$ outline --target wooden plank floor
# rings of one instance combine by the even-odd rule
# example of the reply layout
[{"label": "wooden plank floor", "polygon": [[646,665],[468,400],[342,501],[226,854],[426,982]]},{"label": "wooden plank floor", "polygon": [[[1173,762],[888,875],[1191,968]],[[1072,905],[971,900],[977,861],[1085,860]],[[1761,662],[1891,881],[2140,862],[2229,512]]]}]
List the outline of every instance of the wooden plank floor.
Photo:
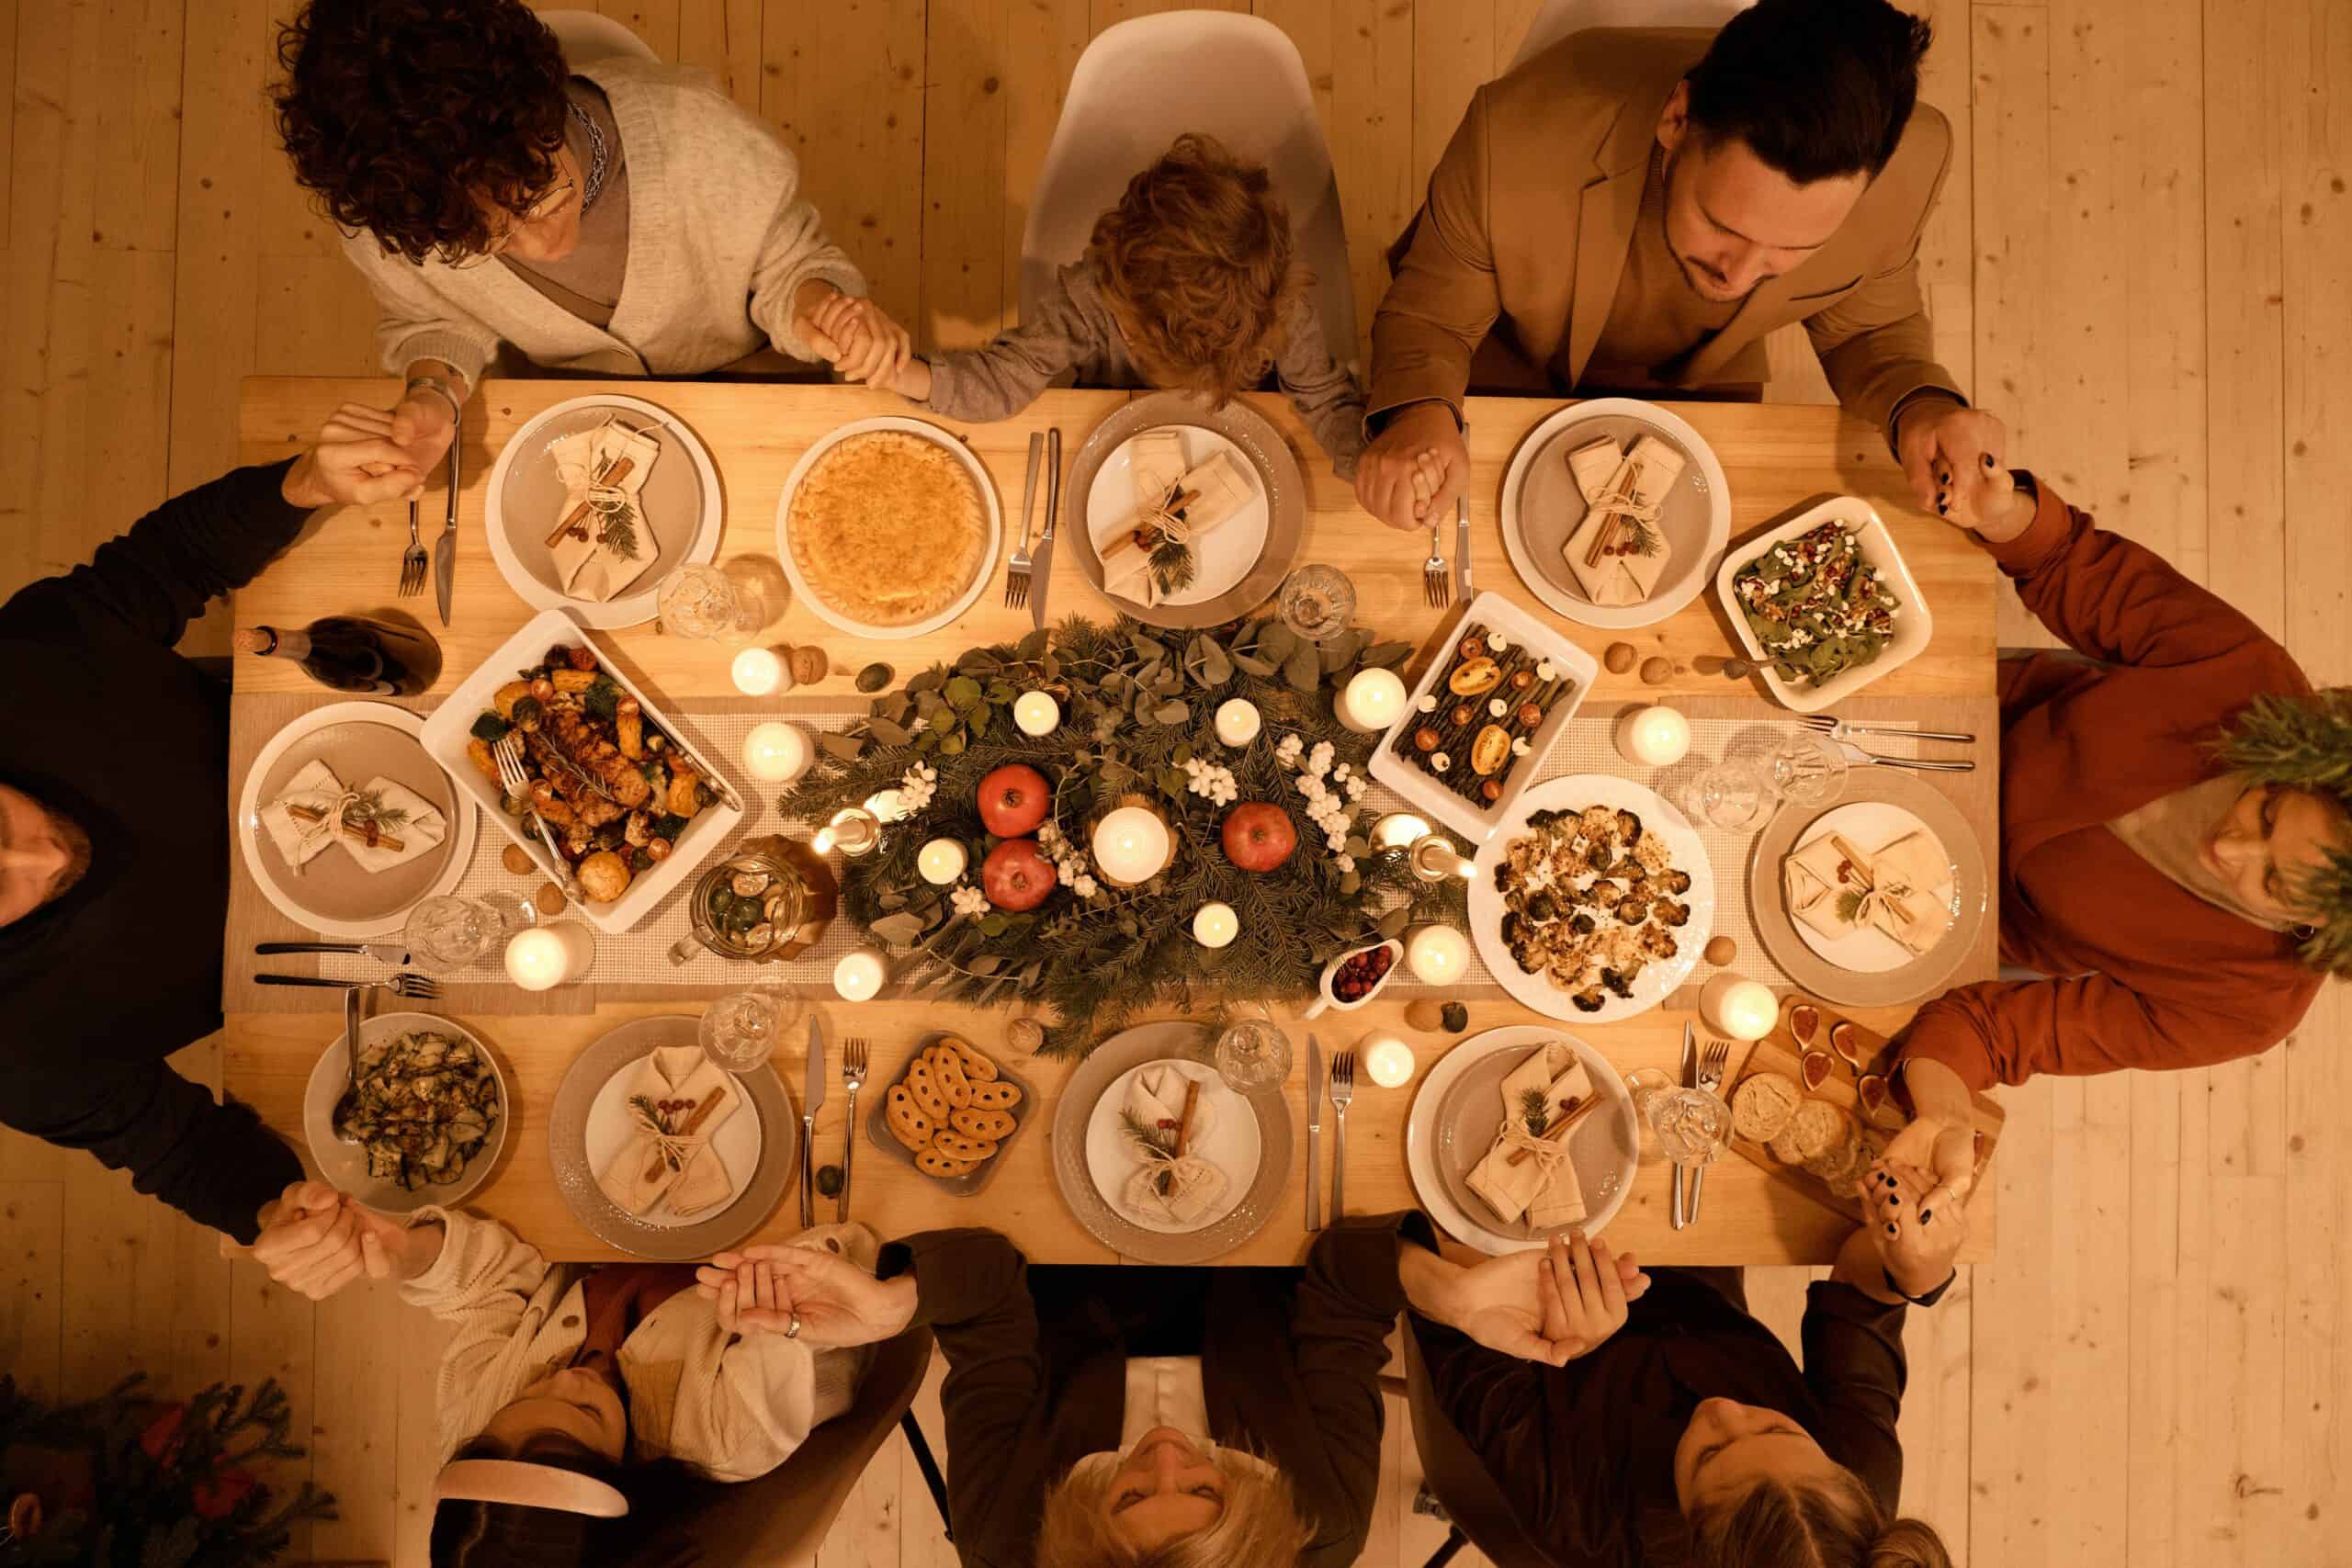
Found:
[{"label": "wooden plank floor", "polygon": [[[1911,0],[1939,26],[1926,93],[1954,122],[1959,156],[1923,250],[1939,339],[1951,368],[2012,425],[2022,459],[2282,634],[2318,680],[2352,682],[2352,0]],[[2008,1097],[2002,1254],[1912,1325],[1905,1505],[1939,1525],[1963,1562],[2010,1568],[2313,1567],[2352,1560],[2352,1166],[2340,1112],[2352,1081],[2341,1043],[2352,1010],[2332,987],[2291,1042],[2257,1061],[2203,1072],[2037,1085]],[[155,497],[213,475],[232,460],[235,389],[244,374],[368,372],[368,298],[282,169],[262,97],[274,29],[297,0],[0,0],[0,592],[74,563]],[[704,65],[802,150],[808,188],[887,303],[935,344],[982,341],[1015,310],[1020,232],[1069,70],[1091,36],[1156,0],[603,0],[666,58]],[[367,1291],[311,1309],[90,1162],[0,1134],[0,1367],[51,1393],[94,1393],[137,1368],[171,1391],[224,1376],[286,1379],[310,1424],[311,1473],[342,1497],[342,1517],[297,1544],[319,1560],[422,1562],[437,1326]],[[1361,310],[1377,301],[1381,248],[1401,228],[1474,86],[1508,62],[1541,0],[1231,0],[1281,25],[1305,56],[1341,186]],[[822,1551],[825,1566],[952,1562],[904,1445],[894,1438]],[[1367,1560],[1414,1568],[1443,1533],[1409,1509],[1418,1469],[1393,1409],[1381,1518]],[[1758,1271],[1750,1290],[1777,1327],[1793,1332],[1804,1274]],[[1802,340],[1776,345],[1774,397],[1823,395]],[[182,1054],[193,1077],[217,1075],[217,1044]],[[190,636],[198,652],[226,648],[218,615]],[[937,1434],[937,1371],[920,1407]],[[2011,605],[2004,637],[2033,636]]]}]

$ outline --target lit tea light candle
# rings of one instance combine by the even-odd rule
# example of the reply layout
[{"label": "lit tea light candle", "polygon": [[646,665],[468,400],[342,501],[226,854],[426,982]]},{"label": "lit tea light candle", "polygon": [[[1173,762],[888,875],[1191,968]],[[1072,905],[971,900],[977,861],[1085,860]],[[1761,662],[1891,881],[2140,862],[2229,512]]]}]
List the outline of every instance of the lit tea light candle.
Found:
[{"label": "lit tea light candle", "polygon": [[1377,818],[1369,838],[1376,850],[1395,850],[1407,849],[1433,831],[1432,826],[1423,818],[1406,812],[1393,812]]},{"label": "lit tea light candle", "polygon": [[581,977],[594,962],[594,937],[586,926],[575,921],[560,921],[519,931],[510,940],[503,957],[510,980],[526,991],[543,991]]},{"label": "lit tea light candle", "polygon": [[931,885],[944,886],[953,884],[962,877],[968,864],[968,853],[963,844],[951,839],[938,838],[929,841],[919,851],[917,865],[920,874]]},{"label": "lit tea light candle", "polygon": [[1219,740],[1228,747],[1239,748],[1249,745],[1261,731],[1261,717],[1258,707],[1247,699],[1236,697],[1228,700],[1219,706],[1215,716],[1215,729]]},{"label": "lit tea light candle", "polygon": [[752,696],[766,696],[790,685],[789,671],[783,659],[768,648],[752,647],[744,649],[735,655],[730,668],[733,682],[740,693]]},{"label": "lit tea light candle", "polygon": [[1022,733],[1034,737],[1042,737],[1052,733],[1060,722],[1060,707],[1051,694],[1041,691],[1031,691],[1021,695],[1013,705],[1013,717]]},{"label": "lit tea light candle", "polygon": [[1365,1071],[1374,1083],[1384,1088],[1396,1088],[1409,1082],[1416,1069],[1416,1058],[1408,1045],[1395,1037],[1380,1036],[1368,1040],[1362,1048]]},{"label": "lit tea light candle", "polygon": [[878,994],[887,977],[887,970],[881,956],[869,949],[859,949],[844,954],[838,962],[833,972],[833,984],[838,995],[847,1001],[861,1001],[871,999]]},{"label": "lit tea light candle", "polygon": [[1205,948],[1221,949],[1236,940],[1239,929],[1237,912],[1229,905],[1220,901],[1212,901],[1203,905],[1195,914],[1192,930],[1196,942]]},{"label": "lit tea light candle", "polygon": [[1097,866],[1109,878],[1124,885],[1134,885],[1149,879],[1169,864],[1172,846],[1169,829],[1160,816],[1142,807],[1125,807],[1108,813],[1096,827],[1091,841]]},{"label": "lit tea light candle", "polygon": [[1711,977],[1702,989],[1700,1003],[1702,1018],[1714,1032],[1740,1041],[1755,1041],[1769,1033],[1777,1023],[1781,1006],[1771,991],[1762,984],[1727,971]]},{"label": "lit tea light candle", "polygon": [[814,758],[808,734],[796,725],[776,721],[756,724],[745,736],[742,752],[743,766],[754,778],[770,782],[787,782],[802,776]]},{"label": "lit tea light candle", "polygon": [[1392,671],[1377,668],[1362,670],[1349,682],[1337,705],[1338,716],[1346,727],[1362,734],[1385,730],[1405,711],[1407,693],[1403,681]]},{"label": "lit tea light candle", "polygon": [[1470,954],[1469,942],[1460,931],[1446,925],[1428,924],[1417,928],[1408,939],[1406,955],[1407,964],[1418,979],[1430,985],[1450,985],[1461,979],[1465,973]]},{"label": "lit tea light candle", "polygon": [[1629,762],[1654,767],[1668,767],[1680,761],[1690,750],[1691,740],[1690,728],[1687,718],[1677,710],[1659,704],[1635,709],[1619,718],[1614,739],[1621,753]]},{"label": "lit tea light candle", "polygon": [[878,822],[871,811],[849,807],[835,814],[827,826],[813,836],[810,846],[820,855],[836,848],[846,856],[855,858],[870,852],[879,844]]}]

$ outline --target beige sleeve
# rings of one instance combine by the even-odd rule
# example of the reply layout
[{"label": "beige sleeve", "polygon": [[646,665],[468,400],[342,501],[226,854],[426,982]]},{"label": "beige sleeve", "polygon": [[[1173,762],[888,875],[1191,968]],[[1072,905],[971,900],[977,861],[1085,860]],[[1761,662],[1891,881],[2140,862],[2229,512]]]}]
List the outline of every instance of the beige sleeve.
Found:
[{"label": "beige sleeve", "polygon": [[1447,402],[1459,417],[1474,354],[1501,311],[1487,220],[1488,157],[1486,90],[1479,90],[1431,177],[1426,199],[1415,220],[1411,242],[1374,315],[1368,417],[1410,403],[1433,400]]},{"label": "beige sleeve", "polygon": [[375,341],[385,369],[404,376],[410,364],[428,359],[445,362],[463,375],[469,389],[479,386],[485,367],[496,354],[502,340],[487,324],[459,312],[425,282],[422,269],[400,256],[384,253],[373,237],[363,231],[344,241],[345,253],[364,276],[379,306]]},{"label": "beige sleeve", "polygon": [[523,1383],[526,1351],[546,1314],[536,1301],[552,1271],[544,1257],[501,1224],[431,1206],[412,1216],[412,1224],[438,1222],[446,1228],[439,1258],[423,1274],[400,1285],[400,1297],[453,1325],[436,1378],[436,1423],[443,1458],[475,1435]]},{"label": "beige sleeve", "polygon": [[730,165],[740,173],[737,200],[772,211],[761,251],[753,267],[750,315],[779,351],[806,362],[820,358],[800,332],[793,306],[800,288],[810,281],[824,281],[846,295],[865,297],[868,283],[848,255],[823,232],[820,211],[801,193],[797,158],[767,128],[714,92],[710,112],[740,118],[743,123],[722,140],[739,150]]}]

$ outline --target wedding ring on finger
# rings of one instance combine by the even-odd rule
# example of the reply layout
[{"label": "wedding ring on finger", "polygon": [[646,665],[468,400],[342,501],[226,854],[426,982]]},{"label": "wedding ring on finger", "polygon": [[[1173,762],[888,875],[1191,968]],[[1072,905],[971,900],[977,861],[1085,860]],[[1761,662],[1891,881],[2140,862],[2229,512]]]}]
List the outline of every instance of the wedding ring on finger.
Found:
[{"label": "wedding ring on finger", "polygon": [[797,1312],[793,1312],[790,1315],[785,1337],[788,1339],[796,1339],[799,1337],[802,1327],[802,1321]]}]

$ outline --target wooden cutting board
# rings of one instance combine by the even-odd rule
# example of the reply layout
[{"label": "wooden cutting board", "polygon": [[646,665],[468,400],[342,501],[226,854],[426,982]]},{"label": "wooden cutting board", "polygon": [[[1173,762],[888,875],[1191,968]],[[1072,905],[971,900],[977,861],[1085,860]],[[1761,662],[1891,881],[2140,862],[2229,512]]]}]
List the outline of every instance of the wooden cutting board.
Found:
[{"label": "wooden cutting board", "polygon": [[[1909,1122],[1900,1108],[1889,1105],[1882,1121],[1874,1121],[1861,1113],[1857,1087],[1860,1076],[1843,1056],[1828,1048],[1831,1028],[1852,1021],[1830,1008],[1808,998],[1792,998],[1772,1032],[1751,1046],[1724,1097],[1728,1103],[1750,1075],[1778,1072],[1805,1094],[1802,1071],[1803,1051],[1792,1034],[1790,1021],[1799,1005],[1815,1008],[1821,1015],[1813,1047],[1829,1055],[1833,1066],[1828,1078],[1806,1096],[1834,1103],[1883,1142]],[[1860,1222],[1863,1217],[1860,1201],[1851,1194],[1835,1195],[1826,1184],[1802,1167],[1781,1162],[1764,1144],[1734,1134],[1731,1146],[1746,1158],[1817,1202]],[[2006,1115],[1996,1103],[1981,1094],[1973,1097],[1972,1110],[1977,1131],[1976,1168],[1980,1177],[1998,1141]],[[1885,1037],[1856,1023],[1854,1052],[1871,1072],[1883,1075],[1894,1063]]]}]

